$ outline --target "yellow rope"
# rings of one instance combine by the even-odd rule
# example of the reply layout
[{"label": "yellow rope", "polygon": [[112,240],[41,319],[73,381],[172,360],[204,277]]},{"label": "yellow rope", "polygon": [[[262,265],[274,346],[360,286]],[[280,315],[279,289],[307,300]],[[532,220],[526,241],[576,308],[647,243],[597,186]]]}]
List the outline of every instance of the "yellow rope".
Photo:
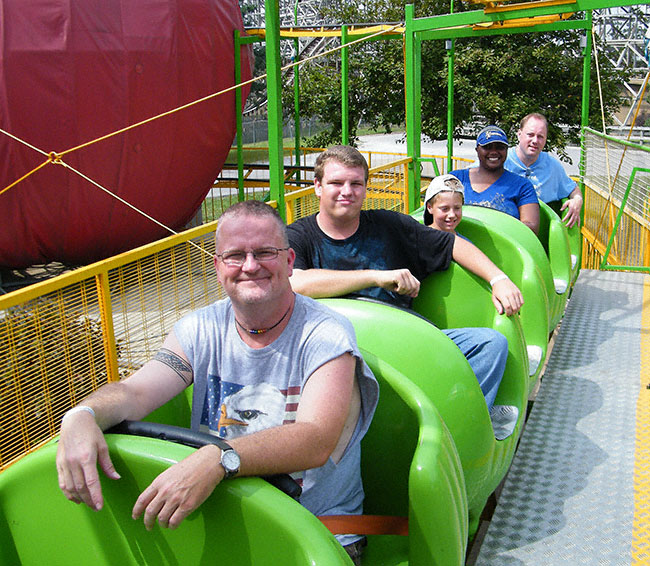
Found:
[{"label": "yellow rope", "polygon": [[[42,154],[48,157],[45,161],[0,191],[1,195],[50,163],[59,164],[77,174],[92,184],[143,216],[173,234],[177,234],[177,232],[160,222],[93,180],[63,161],[62,157],[68,154],[136,128],[201,103],[259,80],[266,78],[268,74],[264,74],[227,88],[176,108],[92,140],[71,148],[59,153],[55,152],[48,153],[34,146],[12,134],[0,128],[0,132]],[[279,70],[284,71],[315,59],[368,40],[373,37],[389,33],[398,28],[400,23],[390,27],[343,45],[289,64]],[[197,244],[190,240],[190,244],[211,256],[212,255]]]},{"label": "yellow rope", "polygon": [[627,140],[629,141],[631,137],[638,115],[640,111],[643,99],[645,95],[646,88],[647,88],[650,77],[650,71],[648,71],[644,80],[643,86],[639,94],[637,107],[628,133]]},{"label": "yellow rope", "polygon": [[[75,173],[90,183],[108,194],[120,202],[159,226],[175,235],[178,233],[169,227],[154,218],[145,212],[139,209],[124,199],[112,192],[84,174],[68,164],[62,161],[58,163]],[[193,246],[212,257],[212,254],[194,242],[189,239],[188,243]]]},{"label": "yellow rope", "polygon": [[0,133],[4,134],[18,142],[32,149],[37,152],[42,154],[48,158],[47,160],[0,191],[0,195],[7,191],[46,165],[54,160],[54,154],[49,154],[42,150],[34,146],[12,134],[0,128]]},{"label": "yellow rope", "polygon": [[44,156],[48,156],[48,153],[32,145],[27,142],[8,132],[0,128],[0,132],[4,133],[4,134],[18,142],[23,144],[37,152],[38,152],[44,155]]},{"label": "yellow rope", "polygon": [[[612,227],[614,222],[613,213],[613,191],[619,177],[628,146],[624,146],[613,180],[611,175],[609,151],[607,139],[603,138],[606,156],[606,160],[608,187],[608,196],[592,238],[585,236],[592,246],[595,243],[607,213],[609,212],[612,217]],[[631,125],[626,139],[629,140],[632,134],[641,106],[644,94],[650,78],[650,71],[646,75]],[[600,103],[603,134],[606,134],[603,99],[600,78],[598,56],[598,51],[596,47],[594,48]],[[616,254],[616,246],[617,240],[615,236],[612,251]],[[592,30],[593,45],[596,46],[594,31]]]},{"label": "yellow rope", "polygon": [[[267,77],[267,73],[214,93],[171,110],[108,134],[61,152],[61,156],[86,147],[92,144],[96,143],[138,127],[188,108],[247,85]],[[322,53],[288,64],[279,70],[285,71],[291,68],[305,63],[317,58],[326,56],[334,52],[339,51],[345,47],[349,47],[357,43],[365,41],[373,37],[385,34],[397,28],[399,23],[386,30],[381,30],[375,33],[353,41],[343,46],[336,47]]]},{"label": "yellow rope", "polygon": [[25,179],[51,162],[52,160],[48,158],[45,162],[42,163],[38,166],[9,185],[0,191],[0,195],[7,191]]}]

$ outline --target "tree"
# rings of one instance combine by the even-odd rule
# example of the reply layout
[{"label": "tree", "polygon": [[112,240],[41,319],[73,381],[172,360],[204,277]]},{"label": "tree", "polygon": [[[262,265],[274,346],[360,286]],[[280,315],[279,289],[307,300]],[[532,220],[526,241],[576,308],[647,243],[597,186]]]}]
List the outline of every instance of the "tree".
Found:
[{"label": "tree", "polygon": [[[550,125],[548,148],[555,148],[563,156],[566,143],[578,141],[581,113],[582,85],[582,63],[580,37],[584,32],[570,30],[550,33],[532,33],[458,39],[455,43],[454,111],[455,137],[467,126],[477,128],[488,123],[498,124],[513,135],[517,129],[519,120],[529,112],[538,111],[547,115]],[[350,49],[349,104],[351,136],[355,137],[358,124],[362,121],[376,131],[390,132],[395,125],[403,125],[405,113],[404,90],[404,48],[402,40],[397,38],[359,44]],[[337,52],[313,65],[303,65],[300,74],[301,96],[301,115],[305,117],[317,116],[331,125],[330,129],[306,143],[322,145],[341,142],[340,56]],[[422,132],[433,140],[447,137],[447,55],[443,41],[425,41],[422,46]],[[354,2],[330,2],[323,17],[334,23],[363,23],[400,21],[404,18],[403,0],[380,0],[365,2],[358,0]],[[609,62],[600,58],[600,86],[607,123],[621,104],[621,85],[625,74],[614,70]],[[448,3],[435,0],[423,0],[415,4],[417,17],[449,13]],[[590,125],[601,127],[600,101],[594,66],[590,100]],[[287,95],[285,107],[289,116],[292,102]],[[460,5],[455,11],[477,8]]]}]

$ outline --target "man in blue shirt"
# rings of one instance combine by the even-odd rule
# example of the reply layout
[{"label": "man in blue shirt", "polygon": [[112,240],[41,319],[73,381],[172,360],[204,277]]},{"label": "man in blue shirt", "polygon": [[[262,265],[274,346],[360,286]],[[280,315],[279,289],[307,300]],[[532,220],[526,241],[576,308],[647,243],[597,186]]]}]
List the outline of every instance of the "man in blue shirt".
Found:
[{"label": "man in blue shirt", "polygon": [[[548,204],[557,212],[568,227],[572,227],[579,222],[583,199],[580,189],[577,185],[566,173],[561,163],[555,158],[543,150],[546,144],[548,129],[548,122],[542,114],[532,113],[523,118],[517,133],[518,145],[509,149],[505,166],[507,170],[526,178],[532,182],[540,200]],[[569,199],[563,205],[560,201],[565,198]]]}]

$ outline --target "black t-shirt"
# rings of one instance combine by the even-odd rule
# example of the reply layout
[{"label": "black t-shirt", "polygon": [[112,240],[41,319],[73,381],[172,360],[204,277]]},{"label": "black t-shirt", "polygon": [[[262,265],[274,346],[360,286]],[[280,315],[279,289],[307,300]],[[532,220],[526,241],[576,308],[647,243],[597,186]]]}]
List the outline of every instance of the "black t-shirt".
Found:
[{"label": "black t-shirt", "polygon": [[[407,268],[421,281],[431,273],[447,269],[452,259],[454,235],[424,226],[411,217],[397,212],[382,210],[361,211],[359,228],[351,237],[340,240],[330,238],[318,226],[315,215],[303,218],[288,226],[289,243],[296,253],[295,269],[307,269],[360,270],[365,269],[388,270]],[[372,297],[397,306],[410,307],[411,298],[376,287],[371,287],[352,294]]]}]

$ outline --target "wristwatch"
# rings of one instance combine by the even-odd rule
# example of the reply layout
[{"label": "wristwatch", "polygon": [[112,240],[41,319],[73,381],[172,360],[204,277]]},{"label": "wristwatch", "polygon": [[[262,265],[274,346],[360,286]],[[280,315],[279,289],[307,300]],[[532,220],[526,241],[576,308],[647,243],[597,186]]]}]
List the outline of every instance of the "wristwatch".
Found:
[{"label": "wristwatch", "polygon": [[225,447],[221,449],[221,458],[220,462],[225,471],[225,479],[228,479],[237,474],[240,467],[240,456],[234,449],[224,442]]}]

